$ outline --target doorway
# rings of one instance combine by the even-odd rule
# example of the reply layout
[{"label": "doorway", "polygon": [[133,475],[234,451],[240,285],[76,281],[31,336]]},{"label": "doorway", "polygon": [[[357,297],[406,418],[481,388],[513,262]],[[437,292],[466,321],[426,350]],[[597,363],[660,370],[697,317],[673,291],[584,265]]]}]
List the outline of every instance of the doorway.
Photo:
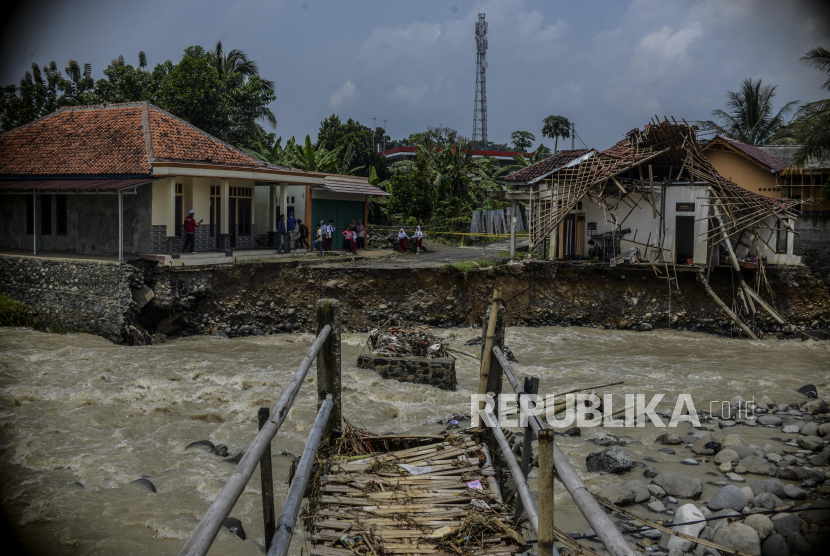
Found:
[{"label": "doorway", "polygon": [[687,264],[688,260],[693,259],[694,255],[694,224],[695,220],[694,216],[676,216],[676,229],[675,262],[681,264]]}]

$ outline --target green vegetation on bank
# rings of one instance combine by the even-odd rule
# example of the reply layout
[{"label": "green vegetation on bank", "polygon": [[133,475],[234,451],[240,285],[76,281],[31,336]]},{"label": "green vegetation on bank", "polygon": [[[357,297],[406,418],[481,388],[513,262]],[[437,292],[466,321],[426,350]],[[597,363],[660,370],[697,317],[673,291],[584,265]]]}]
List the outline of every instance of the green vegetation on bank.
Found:
[{"label": "green vegetation on bank", "polygon": [[51,322],[38,315],[32,308],[5,295],[0,294],[0,326],[11,327],[30,327],[36,330],[60,334],[72,334],[82,332],[69,325],[59,322]]}]

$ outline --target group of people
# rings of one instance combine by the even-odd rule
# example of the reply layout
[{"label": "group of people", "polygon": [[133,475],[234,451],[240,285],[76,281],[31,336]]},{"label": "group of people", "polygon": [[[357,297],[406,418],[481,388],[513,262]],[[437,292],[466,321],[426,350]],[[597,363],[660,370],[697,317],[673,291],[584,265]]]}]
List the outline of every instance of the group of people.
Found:
[{"label": "group of people", "polygon": [[[365,249],[365,226],[361,220],[357,220],[357,224],[353,219],[345,228],[342,232],[344,239],[344,244],[346,252],[356,254],[358,248]],[[327,225],[322,219],[316,227],[316,238],[313,242],[309,252],[315,248],[319,248],[321,256],[326,251],[331,251],[334,235],[337,229],[333,220],[329,220]]]},{"label": "group of people", "polygon": [[414,241],[416,254],[419,254],[423,250],[422,244],[424,236],[421,230],[420,226],[416,226],[416,230],[411,238],[405,232],[403,228],[401,228],[398,234],[398,248],[403,252],[407,252],[409,247],[408,242],[411,239]]},{"label": "group of people", "polygon": [[281,215],[278,224],[279,243],[278,248],[278,253],[285,253],[287,249],[304,248],[310,250],[309,239],[309,230],[300,219],[295,219],[293,211],[289,211],[289,218],[286,220],[284,215]]}]

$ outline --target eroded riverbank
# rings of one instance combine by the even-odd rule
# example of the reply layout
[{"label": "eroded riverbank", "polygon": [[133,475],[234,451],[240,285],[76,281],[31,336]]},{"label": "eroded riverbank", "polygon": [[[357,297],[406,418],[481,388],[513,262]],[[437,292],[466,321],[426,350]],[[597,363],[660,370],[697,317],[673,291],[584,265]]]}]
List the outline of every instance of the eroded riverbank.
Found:
[{"label": "eroded riverbank", "polygon": [[[121,347],[94,336],[45,334],[29,330],[5,329],[0,330],[0,407],[3,419],[0,501],[18,533],[35,553],[74,554],[175,554],[233,468],[219,457],[199,450],[184,451],[189,442],[208,439],[237,454],[255,434],[257,407],[272,405],[310,343],[311,335],[298,333],[227,339],[208,336],[191,337],[152,347]],[[608,393],[666,394],[658,410],[671,409],[678,394],[689,393],[699,408],[740,395],[748,399],[767,395],[780,403],[802,402],[795,389],[814,382],[824,398],[830,385],[830,354],[824,342],[748,342],[683,331],[656,330],[648,334],[575,327],[510,327],[506,342],[518,358],[517,373],[540,376],[543,393],[559,392],[574,386],[625,380]],[[374,373],[354,366],[365,336],[346,333],[343,348],[343,414],[354,423],[376,432],[438,432],[446,427],[436,423],[451,414],[469,411],[469,395],[477,390],[478,368],[461,358],[458,362],[458,390],[450,393],[427,386],[386,381]],[[679,446],[676,455],[663,454],[653,440],[663,431],[648,427],[611,431],[628,437],[625,449],[636,462],[652,457],[661,471],[680,471],[703,482],[702,500],[709,500],[719,487],[711,484],[722,479],[705,474],[715,466],[684,466],[678,462],[694,454]],[[283,500],[291,458],[280,452],[300,452],[314,413],[315,386],[312,372],[273,447],[277,501]],[[214,549],[225,554],[259,554],[263,539],[258,481],[252,481],[232,514],[243,522],[249,540],[241,541],[222,531]],[[642,478],[642,467],[620,476],[586,472],[585,456],[599,449],[592,441],[601,431],[585,430],[582,437],[557,439],[591,489]],[[588,528],[562,488],[556,487],[556,523],[562,530],[583,532]],[[739,425],[728,430],[760,446],[782,436],[779,430]],[[453,347],[477,354],[478,348],[463,347],[463,342],[479,334],[476,328],[452,328],[437,331],[453,340]],[[129,483],[145,474],[158,487],[156,494]],[[291,552],[299,555],[303,537],[297,536]],[[680,424],[678,435],[693,431],[688,424]]]}]

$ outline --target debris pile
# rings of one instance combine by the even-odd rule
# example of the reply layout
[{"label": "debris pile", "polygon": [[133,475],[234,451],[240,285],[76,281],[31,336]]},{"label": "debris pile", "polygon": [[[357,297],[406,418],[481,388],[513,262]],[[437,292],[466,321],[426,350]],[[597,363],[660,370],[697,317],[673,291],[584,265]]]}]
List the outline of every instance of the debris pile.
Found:
[{"label": "debris pile", "polygon": [[370,330],[367,340],[367,346],[373,355],[388,357],[408,357],[412,356],[432,358],[442,358],[453,357],[446,351],[449,344],[448,340],[438,338],[430,333],[427,326],[409,330],[396,328],[388,322],[379,329]]}]

